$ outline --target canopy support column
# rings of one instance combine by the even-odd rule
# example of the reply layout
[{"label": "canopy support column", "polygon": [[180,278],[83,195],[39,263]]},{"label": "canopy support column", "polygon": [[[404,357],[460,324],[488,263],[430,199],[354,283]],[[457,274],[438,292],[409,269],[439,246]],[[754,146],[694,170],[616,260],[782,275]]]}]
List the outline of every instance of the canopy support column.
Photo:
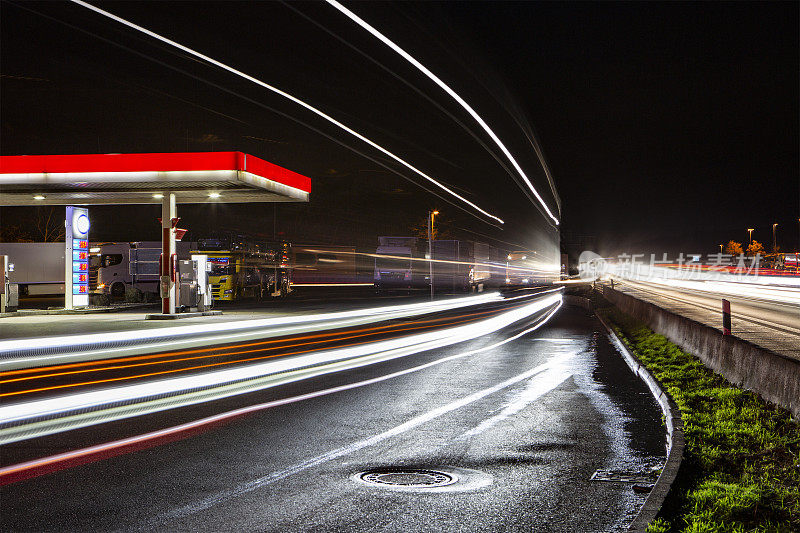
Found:
[{"label": "canopy support column", "polygon": [[162,201],[162,248],[160,280],[163,314],[175,314],[177,294],[176,274],[177,262],[175,239],[175,228],[177,224],[176,198],[174,193],[164,193]]}]

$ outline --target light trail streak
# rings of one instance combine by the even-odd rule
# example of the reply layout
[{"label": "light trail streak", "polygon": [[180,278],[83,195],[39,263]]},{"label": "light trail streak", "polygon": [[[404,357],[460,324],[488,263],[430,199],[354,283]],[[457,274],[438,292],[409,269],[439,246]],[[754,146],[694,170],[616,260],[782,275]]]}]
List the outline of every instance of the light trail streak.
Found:
[{"label": "light trail streak", "polygon": [[[506,266],[506,263],[488,263],[477,261],[463,261],[414,257],[400,255],[382,254],[363,252],[337,251],[336,253],[342,255],[350,255],[368,257],[380,259],[399,259],[405,261],[428,264],[430,263],[460,265],[468,266],[483,267],[493,269],[498,273],[507,271],[528,272],[537,272],[549,274],[560,271],[559,267],[554,264],[548,264],[542,261],[537,261],[527,260],[532,266],[525,267],[510,265]],[[314,249],[308,248],[305,250],[314,253],[326,253],[327,251],[323,249]],[[519,264],[520,260],[515,260],[515,264]]]},{"label": "light trail streak", "polygon": [[[45,372],[118,363],[126,363],[201,353],[206,353],[216,350],[205,348],[190,350],[186,350],[174,352],[165,352],[140,356],[104,359],[65,364],[5,371],[0,373],[0,378],[11,376]],[[269,340],[222,347],[217,350],[226,350],[261,346],[262,350],[275,348],[266,348],[267,345],[283,343],[292,340],[322,339],[343,335],[340,331],[288,338],[273,339]],[[406,325],[439,322],[449,319],[436,318],[411,322],[406,322],[394,325],[388,325],[347,331],[348,334],[368,332],[374,332],[378,334],[387,330],[402,331],[396,327]],[[494,311],[485,311],[476,313],[470,313],[454,318],[485,315]],[[224,352],[216,353],[208,357],[220,357],[242,352]],[[180,360],[160,360],[152,363],[159,364]],[[39,375],[30,377],[33,379],[50,376],[48,375]],[[0,384],[12,382],[16,380],[0,380]],[[125,368],[125,366],[114,366],[107,369]],[[85,371],[95,371],[104,369],[89,369]],[[317,343],[329,342],[321,340]],[[339,336],[336,340],[343,338]],[[188,358],[183,360],[194,359]]]},{"label": "light trail streak", "polygon": [[456,327],[352,346],[308,353],[289,358],[279,358],[264,362],[198,374],[87,391],[0,406],[0,444],[17,441],[91,425],[210,401],[251,392],[312,377],[373,364],[474,339],[492,333],[544,310],[561,306],[561,293],[554,293],[527,304],[487,319]]},{"label": "light trail streak", "polygon": [[[263,410],[325,396],[378,383],[401,376],[417,372],[452,361],[492,350],[522,337],[540,328],[561,308],[560,297],[558,304],[533,326],[508,338],[488,346],[452,355],[410,368],[365,380],[301,395],[245,407],[167,428],[86,448],[55,455],[0,468],[0,486],[5,485],[54,471],[59,469],[59,465],[75,466],[121,454],[139,447],[156,445],[160,442],[225,421]],[[547,363],[525,373],[525,379],[548,367]]]},{"label": "light trail streak", "polygon": [[333,282],[331,283],[293,283],[289,282],[292,287],[370,287],[375,285],[372,283],[350,283],[346,282],[338,283]]},{"label": "light trail streak", "polygon": [[[286,352],[264,356],[180,368],[144,374],[58,385],[4,393],[0,393],[0,397],[7,397],[39,392],[130,380],[201,369],[294,355],[316,351],[315,349]],[[175,359],[170,359],[113,366],[43,374],[0,380],[0,385],[25,381],[85,373],[119,370],[147,366],[239,355],[261,352],[266,348],[258,348]],[[387,333],[393,333],[452,326],[458,324],[479,320],[479,316],[499,312],[498,310],[464,315],[444,324],[432,324],[409,327],[396,327]],[[382,327],[359,330],[366,333],[342,336],[332,339],[338,341],[367,337],[386,333]],[[332,340],[313,341],[282,345],[276,348],[282,349],[326,343]],[[268,341],[263,343],[235,346],[228,348],[239,348],[281,341]],[[336,346],[341,347],[365,344],[370,341],[347,344]],[[165,357],[166,354],[157,354],[149,357]],[[105,361],[94,361],[93,364],[103,364]],[[438,320],[429,320],[420,322],[435,322]],[[189,352],[201,352],[204,350],[193,350]],[[166,356],[180,355],[180,352]],[[130,358],[126,361],[131,361],[139,358]],[[413,323],[406,323],[402,325],[410,325]]]},{"label": "light trail streak", "polygon": [[[82,357],[96,353],[103,356],[116,352],[133,349],[164,350],[189,343],[207,346],[229,342],[239,342],[243,339],[281,336],[317,330],[338,328],[445,311],[502,301],[503,297],[496,293],[485,293],[481,295],[419,303],[385,306],[349,311],[248,320],[219,322],[199,325],[178,326],[149,330],[137,330],[106,333],[6,340],[0,342],[0,367],[16,364],[33,366],[74,356],[65,352],[80,350],[78,356]],[[118,348],[114,346],[141,344],[145,347]],[[52,352],[57,350],[61,353],[38,355],[42,352]],[[15,353],[21,354],[16,358],[12,358]],[[171,340],[175,338],[187,340]]]},{"label": "light trail streak", "polygon": [[460,200],[485,216],[504,224],[502,219],[488,212],[398,156],[315,107],[296,97],[282,90],[199,52],[145,28],[81,0],[70,0],[74,3],[160,41],[253,83],[273,92],[308,110],[379,151],[452,196]]},{"label": "light trail streak", "polygon": [[[514,167],[550,218],[558,225],[560,221],[551,211],[516,160],[504,144],[494,132],[469,104],[448,85],[413,57],[383,34],[351,11],[335,0],[325,0],[332,6],[385,44],[418,69],[447,93],[477,122],[496,144]],[[549,172],[537,149],[536,151],[545,172]]]},{"label": "light trail streak", "polygon": [[[610,268],[612,274],[618,278],[656,287],[667,287],[701,293],[745,298],[800,306],[800,278],[772,278],[756,275],[747,276],[727,273],[682,270],[644,265],[639,269],[632,269],[630,265],[620,265],[612,264]],[[684,280],[683,277],[692,277]]]}]

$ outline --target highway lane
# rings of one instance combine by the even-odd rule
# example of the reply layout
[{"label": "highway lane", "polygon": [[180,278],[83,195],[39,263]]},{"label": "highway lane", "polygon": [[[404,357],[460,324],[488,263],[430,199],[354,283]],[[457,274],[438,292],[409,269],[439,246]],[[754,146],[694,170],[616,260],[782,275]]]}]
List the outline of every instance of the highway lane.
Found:
[{"label": "highway lane", "polygon": [[[631,375],[607,341],[599,324],[582,310],[564,309],[538,330],[514,338],[531,326],[530,320],[467,342],[214,402],[163,412],[3,446],[4,464],[71,450],[265,402],[279,403],[160,441],[86,459],[85,464],[67,463],[53,466],[55,471],[0,488],[3,505],[0,521],[3,530],[267,530],[476,531],[480,530],[605,531],[624,526],[644,499],[628,485],[588,481],[598,468],[645,468],[663,457],[664,438],[657,406],[641,383]],[[382,466],[411,466],[442,469],[463,477],[439,492],[420,490],[405,492],[369,487],[350,478],[361,471]]]},{"label": "highway lane", "polygon": [[[782,300],[768,299],[769,295],[759,294],[748,296],[715,290],[716,284],[700,282],[692,282],[692,287],[697,286],[697,291],[686,287],[666,285],[657,281],[651,282],[616,279],[616,287],[633,295],[694,319],[721,330],[722,324],[721,300],[725,298],[731,302],[732,334],[791,358],[800,358],[800,306],[791,300],[797,292],[797,288],[773,288],[769,290],[787,294]],[[735,289],[748,288],[743,283]]]},{"label": "highway lane", "polygon": [[750,321],[792,333],[800,334],[800,305],[792,303],[772,300],[761,297],[752,297],[736,295],[721,292],[703,287],[704,283],[698,282],[699,291],[680,287],[666,286],[658,283],[624,280],[623,284],[683,303],[697,306],[721,314],[721,301],[724,297],[732,303],[732,315]]}]

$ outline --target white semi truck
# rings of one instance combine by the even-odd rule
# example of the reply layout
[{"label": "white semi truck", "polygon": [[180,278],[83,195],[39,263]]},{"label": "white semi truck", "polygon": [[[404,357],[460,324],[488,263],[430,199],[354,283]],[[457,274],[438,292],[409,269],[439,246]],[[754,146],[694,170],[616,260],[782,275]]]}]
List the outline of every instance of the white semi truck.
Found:
[{"label": "white semi truck", "polygon": [[[434,291],[453,293],[475,291],[499,287],[504,279],[504,263],[500,262],[503,252],[489,245],[470,241],[448,240],[434,240],[432,244],[433,259]],[[374,285],[378,292],[397,289],[429,289],[431,265],[426,259],[429,253],[427,241],[411,237],[388,237],[379,237],[379,244],[375,256]]]},{"label": "white semi truck", "polygon": [[[116,298],[125,296],[127,289],[135,289],[144,294],[151,293],[155,296],[159,291],[159,267],[163,244],[159,241],[141,241],[137,242],[107,243],[93,243],[90,250],[89,290],[94,294],[105,294]],[[189,260],[192,244],[188,242],[176,242],[177,260]]]},{"label": "white semi truck", "polygon": [[374,272],[374,286],[378,292],[394,289],[404,289],[423,288],[427,282],[427,277],[421,267],[427,265],[422,263],[415,265],[415,259],[425,258],[417,239],[413,237],[402,237],[380,236],[376,252]]}]

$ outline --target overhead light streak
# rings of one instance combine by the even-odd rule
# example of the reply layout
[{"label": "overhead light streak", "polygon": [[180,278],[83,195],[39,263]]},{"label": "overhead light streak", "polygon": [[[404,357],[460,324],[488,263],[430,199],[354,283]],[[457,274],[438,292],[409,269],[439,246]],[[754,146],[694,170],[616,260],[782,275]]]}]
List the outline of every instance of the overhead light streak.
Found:
[{"label": "overhead light streak", "polygon": [[209,63],[280,95],[319,116],[379,151],[471,207],[485,216],[503,224],[503,220],[483,209],[393,153],[315,107],[296,97],[269,84],[177,42],[81,0],[71,0],[72,2],[138,31]]},{"label": "overhead light streak", "polygon": [[[525,267],[507,265],[504,263],[491,263],[471,261],[464,261],[424,258],[401,255],[381,254],[366,252],[337,251],[336,253],[344,255],[355,255],[380,259],[392,259],[426,264],[431,263],[458,265],[481,267],[505,271],[536,272],[550,273],[560,270],[558,266],[552,265],[542,261],[538,262],[529,261],[529,266]],[[309,249],[306,251],[325,254],[326,250]]]},{"label": "overhead light streak", "polygon": [[560,221],[553,214],[520,166],[516,160],[500,139],[472,107],[451,88],[437,76],[395,43],[372,26],[335,0],[325,0],[332,6],[359,25],[400,55],[438,85],[468,112],[490,137],[509,160],[550,218],[558,225]]}]

